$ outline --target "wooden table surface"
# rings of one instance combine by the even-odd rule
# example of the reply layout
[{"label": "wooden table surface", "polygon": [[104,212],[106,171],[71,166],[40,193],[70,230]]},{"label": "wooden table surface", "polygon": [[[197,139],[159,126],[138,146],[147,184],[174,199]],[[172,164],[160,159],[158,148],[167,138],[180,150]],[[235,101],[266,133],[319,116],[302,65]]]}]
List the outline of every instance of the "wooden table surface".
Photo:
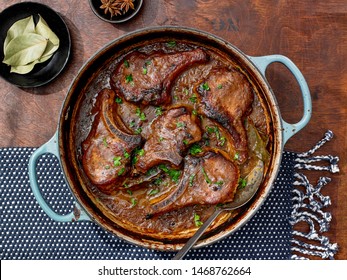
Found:
[{"label": "wooden table surface", "polygon": [[[72,37],[72,54],[67,66],[57,78],[47,85],[37,88],[21,89],[0,78],[0,147],[37,147],[49,140],[56,130],[60,109],[70,84],[83,63],[105,44],[123,34],[145,27],[169,25],[193,27],[212,33],[227,40],[248,55],[257,56],[273,54],[281,54],[290,58],[302,72],[310,88],[313,106],[313,113],[310,124],[288,141],[285,150],[303,152],[311,148],[324,134],[329,129],[334,132],[335,138],[322,148],[318,153],[336,155],[340,157],[340,174],[322,174],[311,172],[307,174],[314,184],[320,175],[332,177],[332,182],[322,189],[323,194],[331,196],[332,204],[328,209],[332,214],[333,218],[328,236],[332,242],[339,244],[339,250],[334,258],[347,260],[347,177],[346,173],[347,145],[347,13],[347,5],[345,0],[318,1],[314,0],[303,1],[253,0],[145,0],[142,8],[138,15],[129,22],[115,25],[101,21],[93,13],[87,0],[81,1],[42,0],[37,1],[48,5],[61,14],[68,26]],[[277,97],[283,118],[292,123],[301,119],[302,103],[298,87],[294,79],[282,65],[274,64],[268,68],[267,77]],[[0,11],[9,6],[22,1],[9,0],[0,2]],[[300,229],[306,226],[298,224]]]}]

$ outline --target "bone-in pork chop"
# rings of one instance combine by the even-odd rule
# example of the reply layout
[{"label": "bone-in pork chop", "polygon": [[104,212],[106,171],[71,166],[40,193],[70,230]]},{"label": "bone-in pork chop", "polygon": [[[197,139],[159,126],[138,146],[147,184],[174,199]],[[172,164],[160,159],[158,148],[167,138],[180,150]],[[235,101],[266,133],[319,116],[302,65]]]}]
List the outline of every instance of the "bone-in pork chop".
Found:
[{"label": "bone-in pork chop", "polygon": [[235,148],[238,153],[238,162],[244,162],[247,158],[248,152],[246,131],[243,122],[252,109],[252,103],[254,98],[254,94],[249,82],[244,75],[237,71],[223,67],[212,69],[209,76],[195,88],[201,97],[200,111],[208,117],[216,120],[228,129],[234,141]]},{"label": "bone-in pork chop", "polygon": [[189,145],[201,140],[202,135],[201,130],[198,124],[198,119],[195,115],[191,114],[187,108],[183,107],[175,108],[169,110],[152,122],[150,129],[151,133],[144,145],[144,155],[140,157],[136,164],[136,169],[144,173],[152,167],[161,163],[170,163],[177,167],[182,161],[182,155]]},{"label": "bone-in pork chop", "polygon": [[115,106],[118,106],[115,102],[115,92],[106,88],[99,93],[94,109],[97,113],[93,122],[91,130],[87,138],[82,144],[83,154],[82,163],[84,170],[92,183],[99,185],[102,190],[107,192],[111,188],[113,188],[122,181],[118,178],[121,178],[126,174],[129,168],[130,159],[130,155],[133,149],[139,145],[142,138],[138,135],[132,135],[127,129],[115,112]]},{"label": "bone-in pork chop", "polygon": [[207,151],[202,157],[197,157],[189,155],[184,158],[184,169],[183,174],[177,186],[173,192],[163,200],[152,205],[152,214],[162,213],[178,209],[187,206],[198,204],[205,204],[214,205],[220,203],[224,203],[232,201],[238,185],[239,177],[239,169],[230,161],[226,159],[221,155],[211,151]]},{"label": "bone-in pork chop", "polygon": [[166,104],[171,101],[170,91],[172,82],[182,71],[196,63],[206,62],[209,56],[201,49],[194,49],[194,50],[171,53],[166,53],[159,51],[150,54],[150,55],[135,51],[126,56],[123,62],[119,64],[115,71],[111,76],[110,82],[112,87],[119,95],[124,97],[127,101],[135,102],[139,102],[145,105],[150,104],[155,105]]}]

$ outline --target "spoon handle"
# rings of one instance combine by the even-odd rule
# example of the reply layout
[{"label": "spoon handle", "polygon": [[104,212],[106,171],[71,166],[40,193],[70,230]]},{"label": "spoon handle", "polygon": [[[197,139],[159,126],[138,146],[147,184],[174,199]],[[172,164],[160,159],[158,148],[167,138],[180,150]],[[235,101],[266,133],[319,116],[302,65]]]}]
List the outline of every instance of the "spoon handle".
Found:
[{"label": "spoon handle", "polygon": [[183,258],[187,253],[192,246],[198,241],[201,236],[205,231],[212,223],[216,218],[216,217],[224,210],[219,208],[220,209],[216,209],[213,213],[203,224],[196,232],[187,242],[172,259],[173,260],[179,260]]}]

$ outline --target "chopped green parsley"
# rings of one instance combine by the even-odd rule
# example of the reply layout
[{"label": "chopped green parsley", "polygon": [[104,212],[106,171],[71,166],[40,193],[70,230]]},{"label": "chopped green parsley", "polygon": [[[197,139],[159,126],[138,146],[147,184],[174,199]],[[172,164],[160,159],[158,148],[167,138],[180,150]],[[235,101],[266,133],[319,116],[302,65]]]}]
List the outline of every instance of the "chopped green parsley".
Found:
[{"label": "chopped green parsley", "polygon": [[195,144],[192,145],[189,150],[189,153],[194,156],[202,152],[202,149],[200,145],[195,143]]},{"label": "chopped green parsley", "polygon": [[156,116],[159,116],[163,114],[162,107],[158,106],[160,107],[156,107],[155,109],[155,112]]},{"label": "chopped green parsley", "polygon": [[203,85],[201,86],[203,90],[208,91],[210,90],[210,88],[207,82],[203,83],[205,84],[201,84]]},{"label": "chopped green parsley", "polygon": [[185,123],[183,122],[177,122],[176,125],[177,128],[180,128],[185,127]]},{"label": "chopped green parsley", "polygon": [[118,156],[113,158],[113,162],[114,166],[120,166],[121,164],[121,156]]},{"label": "chopped green parsley", "polygon": [[130,154],[125,150],[123,154],[125,158],[125,159],[129,159],[130,158]]},{"label": "chopped green parsley", "polygon": [[195,174],[194,174],[190,176],[189,179],[189,186],[192,187],[193,185],[194,180],[195,178]]},{"label": "chopped green parsley", "polygon": [[136,112],[135,112],[137,116],[138,116],[141,121],[145,121],[147,119],[145,113],[140,111],[142,110],[138,107],[136,109]]},{"label": "chopped green parsley", "polygon": [[132,197],[131,200],[132,207],[136,206],[137,202],[136,198]]},{"label": "chopped green parsley", "polygon": [[123,63],[126,68],[129,68],[130,65],[128,60],[124,60],[124,62]]},{"label": "chopped green parsley", "polygon": [[117,174],[119,176],[123,175],[125,171],[125,168],[124,167],[120,169]]},{"label": "chopped green parsley", "polygon": [[158,194],[160,190],[158,189],[153,189],[149,191],[148,195],[151,196]]},{"label": "chopped green parsley", "polygon": [[142,128],[140,127],[136,129],[135,130],[135,134],[141,134],[142,130]]},{"label": "chopped green parsley", "polygon": [[203,223],[200,219],[200,216],[198,214],[194,213],[194,222],[197,227],[199,227],[203,225]]},{"label": "chopped green parsley", "polygon": [[244,189],[245,188],[247,184],[247,180],[243,178],[240,178],[238,184],[238,189]]},{"label": "chopped green parsley", "polygon": [[126,75],[125,80],[126,83],[130,83],[133,82],[133,78],[132,74],[128,74],[130,75]]},{"label": "chopped green parsley", "polygon": [[168,174],[172,181],[175,181],[173,182],[177,183],[181,174],[181,171],[179,170],[171,169],[166,166],[167,165],[161,164],[159,165],[159,169],[163,171],[167,174]]},{"label": "chopped green parsley", "polygon": [[167,46],[171,48],[172,48],[176,46],[176,41],[172,40],[174,41],[171,41],[167,42]]},{"label": "chopped green parsley", "polygon": [[123,101],[120,97],[116,97],[115,100],[116,103],[121,104],[123,103]]},{"label": "chopped green parsley", "polygon": [[206,183],[211,184],[212,182],[210,178],[208,176],[204,168],[202,167],[201,169],[205,179]]},{"label": "chopped green parsley", "polygon": [[192,95],[189,99],[192,103],[196,103],[197,101],[197,97],[194,93],[194,95]]},{"label": "chopped green parsley", "polygon": [[108,145],[106,137],[103,138],[103,143],[105,147],[108,147]]}]

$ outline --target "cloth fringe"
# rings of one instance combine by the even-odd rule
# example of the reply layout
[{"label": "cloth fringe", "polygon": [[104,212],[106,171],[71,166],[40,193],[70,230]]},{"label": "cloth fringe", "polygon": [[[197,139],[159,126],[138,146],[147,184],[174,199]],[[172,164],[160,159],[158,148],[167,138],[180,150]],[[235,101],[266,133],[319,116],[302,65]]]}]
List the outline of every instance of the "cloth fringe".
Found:
[{"label": "cloth fringe", "polygon": [[[333,259],[338,250],[338,245],[330,242],[329,238],[322,234],[328,231],[332,217],[330,213],[326,212],[324,208],[328,207],[331,203],[330,197],[322,195],[321,189],[332,181],[330,177],[320,177],[314,187],[303,173],[294,173],[295,180],[293,184],[294,185],[293,194],[293,209],[291,214],[290,223],[293,226],[300,222],[304,222],[308,224],[309,228],[308,232],[293,231],[293,237],[291,241],[292,245],[292,254],[291,259],[310,259],[301,255],[319,257],[323,259]],[[324,138],[317,143],[312,149],[304,153],[298,154],[295,160],[295,170],[310,170],[327,171],[331,173],[335,173],[339,172],[338,162],[339,158],[335,156],[312,156],[316,151],[333,138],[333,132],[329,130],[325,134]],[[299,257],[296,253],[300,253]]]}]

